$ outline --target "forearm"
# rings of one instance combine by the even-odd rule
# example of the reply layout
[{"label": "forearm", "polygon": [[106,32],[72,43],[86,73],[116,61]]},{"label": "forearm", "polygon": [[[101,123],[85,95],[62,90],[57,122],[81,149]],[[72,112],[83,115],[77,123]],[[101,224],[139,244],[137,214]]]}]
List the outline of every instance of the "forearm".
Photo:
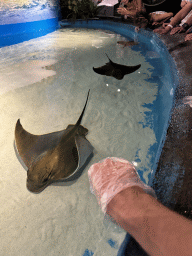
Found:
[{"label": "forearm", "polygon": [[166,208],[151,196],[146,194],[140,187],[129,187],[118,194],[108,203],[107,212],[113,218],[129,233],[133,236],[146,251],[149,255],[154,256],[160,255],[165,256],[186,256],[191,255],[192,247],[192,222]]},{"label": "forearm", "polygon": [[186,23],[190,26],[192,26],[192,15],[187,19]]},{"label": "forearm", "polygon": [[137,0],[137,11],[140,11],[138,12],[142,11],[143,7],[143,5],[142,0]]},{"label": "forearm", "polygon": [[170,25],[174,26],[178,24],[181,20],[185,18],[187,14],[191,11],[192,7],[192,2],[191,4],[190,2],[186,4],[173,18],[170,23]]}]

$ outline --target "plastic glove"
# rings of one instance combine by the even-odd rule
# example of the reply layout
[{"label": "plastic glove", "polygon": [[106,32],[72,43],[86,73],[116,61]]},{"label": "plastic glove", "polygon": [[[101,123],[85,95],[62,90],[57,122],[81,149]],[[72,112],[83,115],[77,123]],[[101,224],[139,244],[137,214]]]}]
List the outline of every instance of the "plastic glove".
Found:
[{"label": "plastic glove", "polygon": [[128,161],[124,159],[120,158],[112,157],[104,159],[98,163],[93,164],[88,171],[88,175],[89,179],[91,192],[95,195],[100,206],[103,212],[106,213],[106,208],[108,204],[114,196],[120,192],[128,187],[134,186],[138,186],[142,188],[146,193],[150,194],[155,197],[156,197],[154,190],[141,181],[137,172],[134,166]]}]

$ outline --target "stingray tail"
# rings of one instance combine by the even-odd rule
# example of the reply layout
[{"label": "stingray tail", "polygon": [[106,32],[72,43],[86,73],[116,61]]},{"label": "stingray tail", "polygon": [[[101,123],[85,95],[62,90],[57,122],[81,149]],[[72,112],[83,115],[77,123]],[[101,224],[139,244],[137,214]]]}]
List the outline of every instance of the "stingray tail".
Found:
[{"label": "stingray tail", "polygon": [[86,108],[89,96],[90,88],[87,95],[87,98],[82,112],[77,122],[76,122],[75,126],[79,126],[81,122],[83,116]]},{"label": "stingray tail", "polygon": [[106,53],[105,53],[110,62],[113,63]]}]

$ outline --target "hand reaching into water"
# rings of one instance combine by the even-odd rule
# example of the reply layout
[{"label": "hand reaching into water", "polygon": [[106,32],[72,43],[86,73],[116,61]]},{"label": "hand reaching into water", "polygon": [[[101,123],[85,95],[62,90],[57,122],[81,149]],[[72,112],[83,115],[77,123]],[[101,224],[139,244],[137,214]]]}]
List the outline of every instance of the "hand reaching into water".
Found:
[{"label": "hand reaching into water", "polygon": [[188,34],[187,34],[185,38],[185,41],[188,41],[192,40],[192,33]]},{"label": "hand reaching into water", "polygon": [[141,181],[137,172],[135,168],[131,163],[126,160],[120,158],[110,157],[112,158],[107,158],[98,163],[93,164],[90,168],[88,172],[89,179],[92,193],[94,193],[101,208],[104,213],[106,213],[106,208],[108,204],[114,196],[123,190],[129,187],[134,186],[138,186],[145,190],[148,194],[149,193],[155,197],[155,193],[152,188],[148,186]]},{"label": "hand reaching into water", "polygon": [[167,34],[170,30],[171,32],[171,27],[167,26],[165,27],[167,28],[158,28],[154,30],[153,31],[153,32],[161,34]]},{"label": "hand reaching into water", "polygon": [[185,32],[185,30],[182,26],[178,26],[178,27],[173,28],[170,33],[170,35],[175,35],[173,34]]}]

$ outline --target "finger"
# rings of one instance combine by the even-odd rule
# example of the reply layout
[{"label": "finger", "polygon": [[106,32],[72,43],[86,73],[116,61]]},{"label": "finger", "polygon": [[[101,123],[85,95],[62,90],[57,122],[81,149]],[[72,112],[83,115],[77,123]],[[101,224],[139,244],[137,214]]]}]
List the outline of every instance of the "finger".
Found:
[{"label": "finger", "polygon": [[161,34],[163,33],[163,30],[162,29],[158,29],[158,30],[154,32]]},{"label": "finger", "polygon": [[178,32],[180,28],[175,28],[171,30],[170,35],[174,35],[175,34]]},{"label": "finger", "polygon": [[185,38],[185,42],[186,41],[192,40],[192,34],[188,34]]},{"label": "finger", "polygon": [[163,23],[162,27],[164,28],[170,23]]},{"label": "finger", "polygon": [[164,29],[163,29],[158,33],[162,35],[163,34],[167,34],[169,32]]},{"label": "finger", "polygon": [[177,32],[180,33],[184,32],[183,28],[179,28],[181,29]]}]

